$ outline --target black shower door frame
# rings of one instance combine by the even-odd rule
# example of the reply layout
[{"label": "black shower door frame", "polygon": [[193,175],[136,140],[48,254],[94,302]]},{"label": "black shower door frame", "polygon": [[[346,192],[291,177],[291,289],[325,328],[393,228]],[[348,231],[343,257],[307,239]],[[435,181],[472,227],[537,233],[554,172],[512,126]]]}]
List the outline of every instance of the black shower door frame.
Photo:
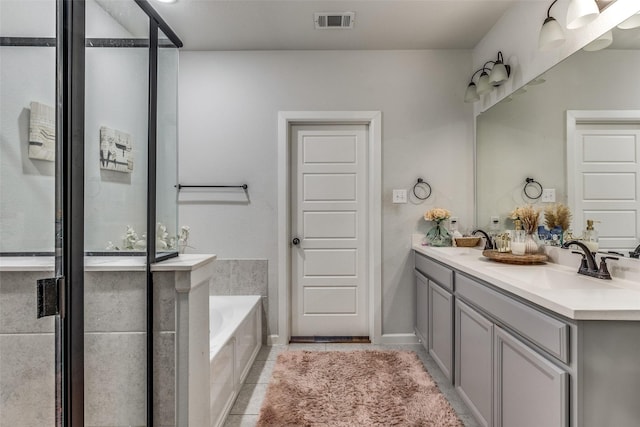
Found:
[{"label": "black shower door frame", "polygon": [[[57,140],[55,183],[55,275],[63,279],[59,297],[60,313],[56,317],[56,427],[80,427],[84,425],[84,187],[85,50],[86,42],[85,0],[57,0],[56,102]],[[157,69],[158,29],[162,31],[178,49],[183,43],[146,0],[133,0],[149,16],[149,75],[148,170],[147,235],[154,235],[156,218],[156,179]],[[147,425],[153,426],[152,398],[153,394],[153,350],[152,315],[153,284],[150,269],[151,264],[173,255],[156,258],[155,239],[149,239],[147,249]]]}]

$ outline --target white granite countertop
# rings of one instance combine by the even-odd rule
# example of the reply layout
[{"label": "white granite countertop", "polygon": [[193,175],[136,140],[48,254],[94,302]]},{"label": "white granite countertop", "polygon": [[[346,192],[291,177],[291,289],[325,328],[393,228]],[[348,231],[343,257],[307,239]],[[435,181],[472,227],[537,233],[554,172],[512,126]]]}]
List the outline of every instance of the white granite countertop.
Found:
[{"label": "white granite countertop", "polygon": [[607,280],[598,279],[578,274],[579,257],[575,256],[575,267],[568,267],[563,265],[551,263],[539,265],[511,265],[492,261],[484,257],[480,248],[459,248],[451,247],[441,248],[424,246],[414,241],[411,247],[416,251],[441,262],[457,270],[467,273],[513,294],[568,318],[578,320],[629,320],[640,321],[640,282],[636,280],[629,280],[618,278]]},{"label": "white granite countertop", "polygon": [[[85,259],[85,271],[146,271],[146,257],[142,256],[87,256]],[[54,256],[22,256],[20,257],[0,257],[0,271],[4,272],[9,271],[54,271]],[[217,256],[209,254],[182,254],[177,257],[162,261],[151,266],[151,271],[189,271],[197,269],[215,260]]]}]

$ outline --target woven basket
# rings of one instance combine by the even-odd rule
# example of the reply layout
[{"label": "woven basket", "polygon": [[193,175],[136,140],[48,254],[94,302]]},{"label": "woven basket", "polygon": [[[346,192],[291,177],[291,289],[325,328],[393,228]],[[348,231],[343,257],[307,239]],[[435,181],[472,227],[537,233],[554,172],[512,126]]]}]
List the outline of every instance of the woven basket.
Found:
[{"label": "woven basket", "polygon": [[470,236],[466,237],[459,237],[455,238],[456,245],[459,247],[474,247],[479,243],[480,239],[480,237]]}]

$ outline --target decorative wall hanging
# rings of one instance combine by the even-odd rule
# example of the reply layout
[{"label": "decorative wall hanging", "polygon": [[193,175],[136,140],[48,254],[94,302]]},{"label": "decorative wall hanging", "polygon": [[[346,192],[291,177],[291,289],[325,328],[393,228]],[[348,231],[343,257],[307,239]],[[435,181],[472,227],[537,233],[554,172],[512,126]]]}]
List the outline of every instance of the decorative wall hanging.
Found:
[{"label": "decorative wall hanging", "polygon": [[30,109],[29,138],[28,158],[55,162],[55,108],[38,102],[30,102]]},{"label": "decorative wall hanging", "polygon": [[100,168],[114,171],[130,173],[133,171],[133,160],[131,136],[124,132],[102,126],[100,129]]}]

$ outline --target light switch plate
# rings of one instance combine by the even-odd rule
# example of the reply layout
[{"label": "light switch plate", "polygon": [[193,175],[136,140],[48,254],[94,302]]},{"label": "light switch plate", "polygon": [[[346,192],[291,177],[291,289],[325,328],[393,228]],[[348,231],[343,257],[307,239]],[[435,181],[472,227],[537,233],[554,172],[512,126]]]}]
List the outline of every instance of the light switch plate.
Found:
[{"label": "light switch plate", "polygon": [[392,200],[394,204],[403,203],[407,203],[407,190],[405,189],[394,189],[393,192],[393,200]]},{"label": "light switch plate", "polygon": [[555,188],[546,188],[548,189],[543,189],[541,199],[542,202],[548,202],[552,203],[556,201],[556,197]]}]

